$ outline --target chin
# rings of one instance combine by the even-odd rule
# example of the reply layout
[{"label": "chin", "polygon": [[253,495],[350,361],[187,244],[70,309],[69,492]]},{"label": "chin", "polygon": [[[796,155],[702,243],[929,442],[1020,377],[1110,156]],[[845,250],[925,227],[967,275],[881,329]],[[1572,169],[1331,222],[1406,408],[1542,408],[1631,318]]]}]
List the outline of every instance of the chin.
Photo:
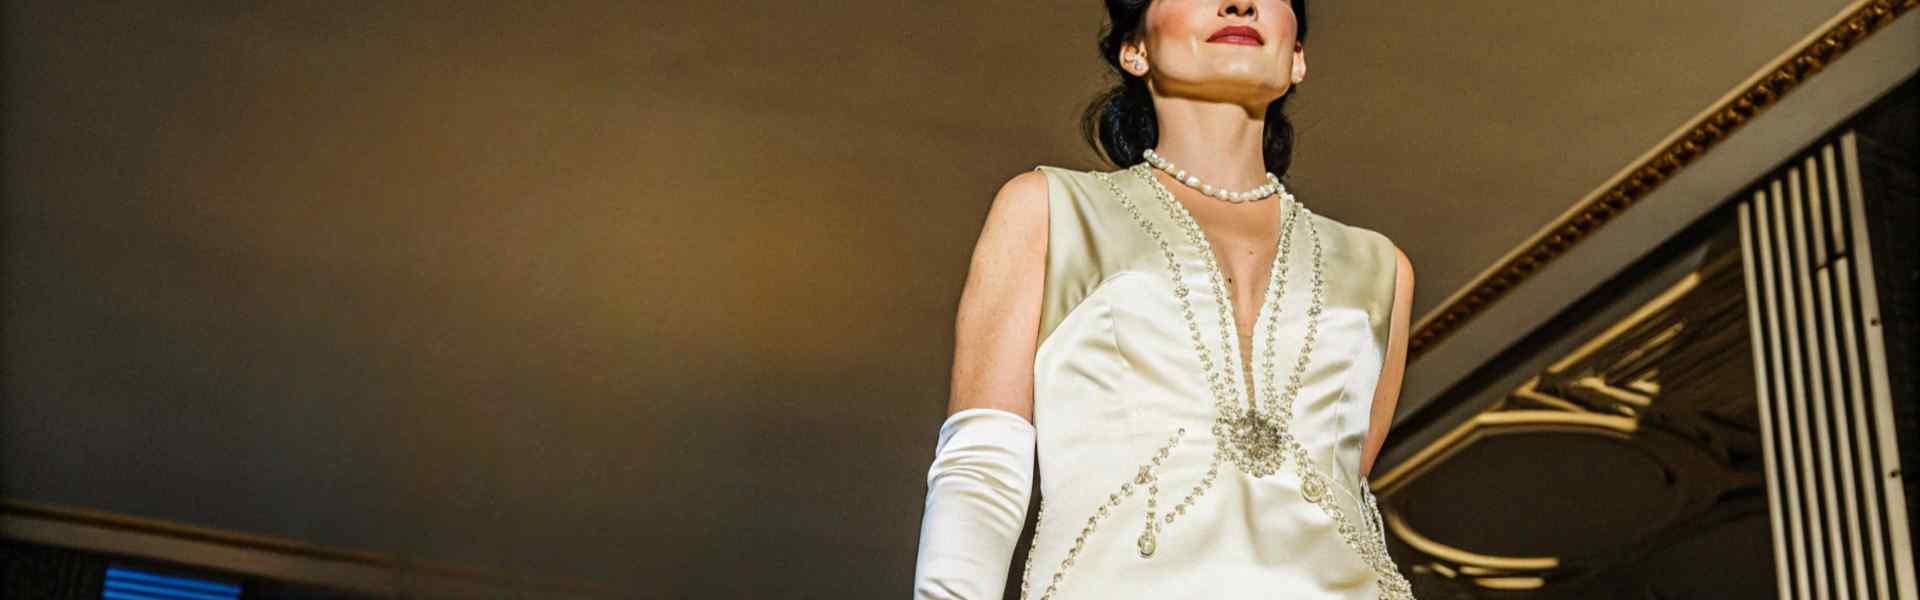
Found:
[{"label": "chin", "polygon": [[1256,75],[1244,72],[1228,72],[1219,74],[1216,80],[1224,85],[1242,88],[1252,91],[1272,92],[1276,95],[1285,91],[1290,87],[1287,78],[1275,78],[1266,74],[1260,74]]},{"label": "chin", "polygon": [[1220,79],[1244,82],[1250,85],[1268,85],[1273,82],[1286,80],[1288,73],[1274,68],[1272,64],[1248,64],[1244,62],[1237,61],[1218,65],[1213,71],[1215,76]]}]

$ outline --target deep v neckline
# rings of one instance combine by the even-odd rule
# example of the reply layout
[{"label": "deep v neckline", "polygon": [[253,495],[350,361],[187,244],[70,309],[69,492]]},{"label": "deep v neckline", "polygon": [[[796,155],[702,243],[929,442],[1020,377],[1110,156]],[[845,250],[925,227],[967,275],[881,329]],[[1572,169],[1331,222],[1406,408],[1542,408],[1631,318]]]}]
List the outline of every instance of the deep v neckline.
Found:
[{"label": "deep v neckline", "polygon": [[[1235,378],[1244,378],[1246,399],[1250,406],[1257,406],[1255,377],[1248,365],[1257,357],[1259,326],[1269,318],[1270,305],[1278,291],[1276,277],[1282,255],[1280,244],[1293,224],[1288,221],[1285,211],[1287,205],[1278,198],[1274,198],[1280,220],[1279,230],[1270,244],[1273,252],[1252,320],[1252,330],[1247,339],[1247,344],[1241,344],[1239,325],[1240,321],[1232,285],[1222,281],[1216,300],[1226,304],[1227,331],[1231,334],[1227,342],[1234,349],[1226,359],[1234,368]],[[1145,174],[1157,193],[1165,193],[1164,198],[1175,206],[1179,214],[1198,234],[1200,259],[1206,261],[1224,279],[1228,271],[1221,264],[1206,229],[1160,179],[1155,169],[1148,169]],[[1208,281],[1208,286],[1211,290],[1213,282]]]}]

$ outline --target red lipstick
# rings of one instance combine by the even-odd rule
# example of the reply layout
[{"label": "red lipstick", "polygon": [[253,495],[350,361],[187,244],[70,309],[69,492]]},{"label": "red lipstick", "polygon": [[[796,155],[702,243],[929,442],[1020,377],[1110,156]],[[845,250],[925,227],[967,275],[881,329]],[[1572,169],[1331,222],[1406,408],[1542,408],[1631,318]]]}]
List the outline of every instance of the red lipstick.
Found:
[{"label": "red lipstick", "polygon": [[1238,25],[1225,27],[1213,33],[1206,41],[1258,46],[1263,44],[1263,39],[1260,33],[1251,27]]}]

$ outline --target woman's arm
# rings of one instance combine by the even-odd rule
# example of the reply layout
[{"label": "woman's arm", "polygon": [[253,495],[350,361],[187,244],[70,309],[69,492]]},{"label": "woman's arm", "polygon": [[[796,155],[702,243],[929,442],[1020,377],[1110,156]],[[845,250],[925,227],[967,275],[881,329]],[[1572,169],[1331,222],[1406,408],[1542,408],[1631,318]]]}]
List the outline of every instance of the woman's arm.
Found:
[{"label": "woman's arm", "polygon": [[1389,337],[1385,360],[1372,404],[1369,428],[1365,436],[1360,471],[1362,478],[1366,479],[1382,446],[1396,409],[1403,382],[1409,333],[1410,314],[1414,283],[1414,274],[1410,259],[1395,245],[1394,250],[1396,257],[1396,282],[1390,318]]},{"label": "woman's arm", "polygon": [[947,420],[940,427],[928,483],[914,583],[914,599],[980,599],[1001,597],[1006,586],[1013,551],[1023,527],[1032,489],[1036,431],[1033,425],[1033,364],[1044,276],[1047,237],[1048,191],[1045,173],[1030,171],[1011,178],[997,193],[974,251],[956,317],[956,345]]},{"label": "woman's arm", "polygon": [[1048,186],[1045,173],[1033,170],[1012,177],[997,192],[976,245],[959,304],[955,327],[956,342],[948,414],[969,408],[994,408],[1011,412],[1032,421],[1033,369],[1040,315],[1048,233]]}]

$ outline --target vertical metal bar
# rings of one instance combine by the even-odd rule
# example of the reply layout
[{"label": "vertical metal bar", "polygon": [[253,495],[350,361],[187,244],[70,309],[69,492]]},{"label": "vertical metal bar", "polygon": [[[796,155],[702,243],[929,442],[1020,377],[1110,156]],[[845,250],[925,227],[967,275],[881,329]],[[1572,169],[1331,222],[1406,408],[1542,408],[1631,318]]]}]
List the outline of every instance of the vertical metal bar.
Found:
[{"label": "vertical metal bar", "polygon": [[1815,222],[1812,228],[1817,256],[1824,265],[1816,271],[1818,294],[1820,301],[1820,337],[1823,342],[1828,400],[1823,402],[1831,407],[1836,441],[1833,448],[1838,460],[1836,479],[1841,495],[1840,504],[1845,522],[1846,543],[1843,554],[1836,550],[1836,559],[1844,559],[1843,564],[1836,564],[1836,581],[1843,589],[1864,598],[1871,598],[1864,567],[1858,489],[1862,475],[1849,452],[1857,446],[1853,436],[1852,418],[1858,413],[1850,409],[1851,403],[1844,383],[1847,372],[1840,359],[1842,343],[1836,321],[1835,307],[1850,302],[1846,297],[1850,290],[1834,285],[1834,274],[1839,257],[1830,250],[1837,247],[1838,239],[1829,244],[1828,232],[1834,225],[1832,208],[1838,204],[1832,176],[1832,145],[1826,145],[1819,160],[1808,157],[1809,196],[1812,200],[1809,213]]},{"label": "vertical metal bar", "polygon": [[1858,270],[1858,301],[1861,307],[1861,334],[1865,349],[1868,391],[1872,399],[1880,462],[1874,478],[1883,482],[1889,564],[1899,598],[1912,598],[1920,595],[1915,579],[1915,569],[1903,488],[1898,478],[1899,458],[1893,425],[1889,381],[1877,291],[1872,271],[1873,265],[1868,237],[1862,184],[1859,171],[1856,134],[1848,131],[1840,140],[1847,193],[1850,200],[1850,219],[1854,268]]},{"label": "vertical metal bar", "polygon": [[1766,347],[1770,338],[1762,324],[1767,321],[1761,307],[1760,268],[1754,247],[1764,242],[1764,238],[1756,236],[1752,222],[1759,196],[1756,192],[1756,199],[1744,202],[1738,207],[1738,222],[1741,242],[1742,264],[1748,311],[1747,318],[1754,369],[1757,411],[1759,416],[1765,486],[1776,578],[1776,589],[1780,600],[1788,600],[1792,588],[1789,577],[1787,536],[1783,523],[1783,500],[1779,492],[1781,479],[1773,430],[1772,408]]},{"label": "vertical metal bar", "polygon": [[1830,394],[1839,375],[1835,358],[1836,346],[1832,325],[1833,290],[1830,284],[1829,254],[1825,236],[1826,228],[1819,162],[1810,154],[1803,162],[1806,226],[1796,230],[1796,236],[1805,235],[1807,274],[1811,289],[1806,292],[1807,301],[1803,308],[1810,346],[1809,362],[1819,441],[1817,449],[1821,465],[1826,524],[1831,579],[1836,599],[1852,600],[1854,593],[1849,576],[1853,562],[1848,551],[1858,543],[1857,528],[1843,528],[1842,519],[1855,513],[1857,505],[1850,501],[1842,503],[1843,498],[1850,500],[1852,475],[1846,452],[1848,436],[1841,434],[1844,424],[1838,393]]},{"label": "vertical metal bar", "polygon": [[1787,552],[1790,559],[1793,599],[1809,598],[1805,523],[1801,516],[1800,481],[1793,423],[1794,419],[1789,410],[1792,389],[1787,384],[1780,307],[1779,276],[1774,259],[1778,237],[1773,224],[1779,220],[1779,182],[1775,181],[1770,193],[1756,192],[1758,235],[1756,248],[1761,258],[1761,277],[1767,329],[1768,365],[1775,399],[1769,409],[1776,411],[1776,443],[1783,473],[1780,491],[1787,504]]},{"label": "vertical metal bar", "polygon": [[1822,561],[1817,567],[1822,572],[1821,585],[1837,600],[1850,600],[1841,562],[1844,558],[1839,516],[1845,509],[1838,505],[1834,473],[1833,444],[1825,386],[1828,377],[1821,358],[1829,348],[1825,337],[1819,334],[1820,321],[1817,311],[1822,299],[1814,290],[1815,271],[1821,268],[1820,244],[1808,242],[1808,232],[1819,228],[1816,183],[1812,175],[1814,167],[1810,158],[1805,165],[1805,179],[1800,170],[1789,171],[1792,224],[1792,243],[1795,255],[1797,295],[1801,300],[1799,326],[1804,332],[1808,402],[1812,408],[1813,452],[1817,462],[1817,480],[1823,522],[1817,523],[1825,539]]},{"label": "vertical metal bar", "polygon": [[[1891,598],[1888,586],[1890,577],[1886,560],[1878,477],[1877,459],[1868,415],[1870,409],[1862,380],[1864,373],[1853,308],[1854,302],[1841,303],[1839,324],[1843,337],[1848,379],[1848,405],[1854,416],[1854,428],[1860,432],[1860,440],[1854,447],[1865,476],[1861,478],[1865,527],[1862,532],[1868,551],[1867,571],[1869,580],[1875,582],[1874,597],[1883,599]],[[1851,290],[1853,260],[1844,257],[1836,261],[1834,272],[1842,289]]]},{"label": "vertical metal bar", "polygon": [[1831,300],[1825,315],[1832,330],[1827,336],[1837,350],[1828,353],[1828,373],[1835,373],[1830,379],[1839,434],[1839,466],[1845,478],[1845,500],[1847,508],[1847,535],[1853,544],[1847,548],[1847,562],[1853,576],[1853,587],[1862,598],[1885,598],[1885,594],[1876,594],[1867,584],[1873,569],[1868,564],[1868,553],[1880,544],[1879,535],[1866,535],[1867,530],[1878,531],[1878,511],[1866,506],[1874,516],[1863,520],[1859,510],[1872,499],[1872,462],[1866,453],[1866,416],[1860,407],[1859,385],[1851,385],[1850,378],[1859,375],[1859,365],[1853,356],[1853,289],[1847,285],[1847,240],[1839,193],[1839,184],[1834,167],[1834,144],[1820,145],[1820,178],[1826,200],[1826,229],[1833,257],[1820,273],[1823,283],[1830,283],[1835,292],[1821,295]]},{"label": "vertical metal bar", "polygon": [[1807,313],[1802,306],[1807,302],[1808,288],[1800,206],[1800,184],[1798,171],[1788,170],[1785,195],[1780,198],[1788,217],[1781,222],[1778,241],[1781,245],[1781,263],[1787,280],[1783,281],[1784,317],[1788,342],[1792,404],[1805,488],[1809,536],[1808,551],[1815,600],[1830,600],[1831,580],[1827,573],[1826,532],[1822,517],[1832,509],[1819,495],[1822,466],[1816,463],[1816,447],[1826,440],[1814,441],[1818,428],[1812,417],[1816,407],[1808,392],[1812,387],[1805,347],[1811,341],[1802,338]]}]

